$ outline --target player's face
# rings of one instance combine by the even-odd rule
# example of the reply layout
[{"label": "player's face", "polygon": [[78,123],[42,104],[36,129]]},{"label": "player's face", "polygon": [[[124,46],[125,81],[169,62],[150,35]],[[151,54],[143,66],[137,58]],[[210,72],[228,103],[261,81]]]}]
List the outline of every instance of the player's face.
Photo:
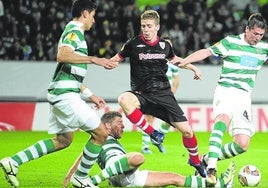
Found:
[{"label": "player's face", "polygon": [[94,10],[90,12],[86,10],[85,10],[84,14],[85,18],[84,29],[86,30],[90,30],[93,25],[95,22],[95,17],[94,19],[95,14],[95,10]]},{"label": "player's face", "polygon": [[123,132],[125,125],[124,127],[123,121],[121,117],[117,117],[114,119],[115,120],[111,122],[111,128],[110,133],[113,137],[117,139],[121,138]]},{"label": "player's face", "polygon": [[153,42],[157,39],[157,33],[160,27],[160,26],[156,24],[154,19],[144,19],[142,20],[141,21],[141,31],[146,41]]},{"label": "player's face", "polygon": [[265,29],[259,28],[256,26],[255,26],[251,29],[250,30],[247,26],[246,28],[245,35],[245,41],[251,45],[254,45],[258,43],[263,37],[265,33]]}]

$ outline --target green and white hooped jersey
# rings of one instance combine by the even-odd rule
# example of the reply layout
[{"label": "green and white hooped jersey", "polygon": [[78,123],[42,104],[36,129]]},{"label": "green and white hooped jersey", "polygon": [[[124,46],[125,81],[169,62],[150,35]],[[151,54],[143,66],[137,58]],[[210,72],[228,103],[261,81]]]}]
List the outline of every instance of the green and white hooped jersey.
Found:
[{"label": "green and white hooped jersey", "polygon": [[106,141],[102,147],[102,149],[98,157],[97,162],[100,168],[103,169],[105,168],[105,165],[110,158],[115,156],[124,155],[126,154],[126,152],[122,146],[118,141],[118,140],[111,136],[108,136],[107,140]]},{"label": "green and white hooped jersey", "polygon": [[223,63],[220,77],[218,81],[218,84],[225,87],[234,87],[249,92],[253,89],[255,82],[256,76],[258,72],[267,59],[268,51],[268,44],[262,41],[255,45],[250,45],[244,41],[244,33],[239,35],[231,35],[226,37],[220,41],[209,48],[214,55],[219,56],[223,58]]},{"label": "green and white hooped jersey", "polygon": [[[53,78],[49,86],[48,90],[50,94],[56,95],[60,95],[66,93],[71,92],[80,93],[80,87],[86,74],[87,68],[87,64],[82,64],[84,63],[79,64],[75,63],[74,64],[70,63],[58,62]],[[66,26],[64,32],[63,32],[59,41],[58,48],[62,46],[68,46],[72,48],[74,52],[78,54],[87,56],[88,54],[87,44],[84,36],[84,32],[81,29],[82,23],[74,21],[70,21]]]},{"label": "green and white hooped jersey", "polygon": [[173,83],[173,76],[180,74],[179,73],[179,68],[176,66],[170,63],[167,63],[168,67],[166,74],[168,78],[170,85],[174,84]]}]

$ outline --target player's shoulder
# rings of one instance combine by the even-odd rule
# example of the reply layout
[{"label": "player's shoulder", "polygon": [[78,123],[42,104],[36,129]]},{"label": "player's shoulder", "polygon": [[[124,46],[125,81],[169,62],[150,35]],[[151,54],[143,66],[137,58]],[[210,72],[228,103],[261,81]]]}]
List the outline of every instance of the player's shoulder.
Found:
[{"label": "player's shoulder", "polygon": [[134,36],[128,39],[128,41],[140,41],[141,39],[142,38],[138,35]]},{"label": "player's shoulder", "polygon": [[139,36],[134,36],[130,38],[125,42],[124,46],[125,45],[129,45],[139,43],[141,39],[140,38]]},{"label": "player's shoulder", "polygon": [[[159,44],[161,45],[162,43],[162,46],[168,46],[171,47],[171,41],[169,39],[165,39],[160,37],[159,40]],[[165,45],[163,45],[163,44],[164,44]]]}]

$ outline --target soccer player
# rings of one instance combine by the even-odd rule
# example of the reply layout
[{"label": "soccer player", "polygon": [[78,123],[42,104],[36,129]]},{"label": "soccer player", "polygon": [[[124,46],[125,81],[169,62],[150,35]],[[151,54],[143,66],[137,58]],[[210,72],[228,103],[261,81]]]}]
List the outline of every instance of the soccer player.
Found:
[{"label": "soccer player", "polygon": [[[169,82],[167,78],[166,73],[168,67],[167,60],[174,59],[179,62],[182,59],[176,56],[169,42],[158,37],[158,31],[160,28],[160,21],[159,14],[153,10],[146,10],[141,16],[141,35],[133,37],[125,43],[121,49],[112,59],[116,62],[121,61],[125,58],[129,57],[130,61],[131,83],[131,91],[127,91],[121,94],[118,98],[118,103],[122,108],[127,118],[145,132],[150,135],[151,139],[155,145],[160,144],[163,142],[164,135],[161,133],[153,129],[144,118],[144,114],[152,115],[170,124],[179,130],[182,134],[183,143],[189,154],[189,164],[197,169],[201,176],[205,177],[206,173],[200,161],[198,154],[198,146],[196,137],[183,112],[179,106],[171,90]],[[191,70],[195,73],[194,79],[200,79],[202,73],[194,66],[190,64],[184,67]]]},{"label": "soccer player", "polygon": [[[108,133],[108,138],[103,146],[97,161],[99,166],[102,170],[100,173],[91,177],[93,183],[96,185],[107,179],[112,186],[119,187],[149,187],[154,186],[161,187],[171,185],[187,187],[207,187],[206,178],[203,178],[195,176],[185,176],[178,174],[170,172],[159,172],[147,170],[139,170],[139,168],[144,162],[144,157],[141,153],[135,152],[126,153],[124,147],[119,143],[118,139],[120,139],[123,133],[124,125],[121,113],[114,111],[110,111],[106,113],[101,117],[101,122],[105,125]],[[235,171],[235,166],[233,162],[231,162],[227,169],[217,180],[216,187],[222,187],[231,186],[232,184]],[[76,169],[80,160],[82,159],[80,155],[67,174],[63,184],[64,188],[68,186],[70,178]]]},{"label": "soccer player", "polygon": [[[176,66],[170,63],[168,63],[168,68],[166,74],[170,84],[172,93],[175,93],[178,88],[179,84],[179,78],[178,74],[179,68]],[[142,148],[141,152],[145,154],[151,154],[152,152],[149,147],[150,147],[150,139],[149,135],[142,131]],[[171,125],[165,122],[162,122],[159,128],[159,132],[164,134],[165,135],[168,131]],[[150,125],[153,125],[154,121],[155,118],[151,115],[145,115],[145,117],[147,121]],[[166,150],[163,144],[158,144],[156,145],[161,153],[166,153]],[[160,36],[171,44],[172,47],[172,45],[171,40],[167,34],[162,34],[162,36]]]},{"label": "soccer player", "polygon": [[88,133],[92,136],[85,145],[82,157],[82,161],[79,165],[77,170],[71,180],[72,184],[79,187],[92,187],[91,179],[88,176],[89,171],[96,160],[101,149],[101,145],[105,142],[107,135],[105,127],[101,122],[99,118],[92,108],[81,98],[81,96],[91,100],[99,110],[105,106],[105,101],[101,98],[93,94],[86,86],[82,84],[87,70],[87,64],[93,63],[108,69],[113,63],[108,59],[89,56],[85,39],[84,32],[90,29],[95,22],[94,17],[96,9],[96,4],[89,0],[74,0],[72,7],[72,12],[73,20],[67,24],[64,31],[61,36],[58,46],[57,59],[58,63],[52,80],[49,86],[47,98],[50,104],[51,111],[49,123],[48,133],[57,135],[55,137],[41,140],[29,147],[9,157],[4,158],[0,161],[0,165],[3,169],[7,180],[12,186],[19,187],[19,182],[16,176],[20,165],[48,154],[58,151],[67,147],[71,144],[73,137],[73,132],[78,128]]},{"label": "soccer player", "polygon": [[[202,49],[195,52],[179,62],[178,66],[184,66],[190,63],[197,62],[213,55],[223,57],[223,62],[222,69],[214,95],[213,103],[214,125],[209,141],[209,150],[208,154],[204,156],[204,161],[207,165],[208,180],[212,184],[216,184],[216,179],[217,161],[234,157],[247,151],[251,138],[255,132],[254,125],[252,124],[251,103],[251,93],[255,83],[256,75],[267,59],[268,51],[268,44],[261,40],[265,33],[267,26],[265,19],[258,13],[254,13],[248,19],[244,33],[237,35],[231,35],[226,37],[207,49]],[[228,127],[230,133],[233,138],[233,141],[222,145],[222,138]]]}]

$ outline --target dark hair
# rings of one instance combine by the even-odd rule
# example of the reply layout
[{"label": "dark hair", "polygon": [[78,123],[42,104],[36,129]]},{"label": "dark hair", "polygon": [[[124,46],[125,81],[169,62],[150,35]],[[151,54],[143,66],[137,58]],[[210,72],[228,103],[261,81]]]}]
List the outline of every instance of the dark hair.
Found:
[{"label": "dark hair", "polygon": [[77,18],[81,16],[81,15],[84,10],[88,10],[90,12],[96,9],[97,7],[95,1],[89,0],[75,0],[73,1],[72,10],[72,16],[73,18]]},{"label": "dark hair", "polygon": [[249,29],[253,29],[255,25],[259,28],[264,29],[265,29],[266,31],[267,27],[266,21],[260,13],[253,13],[255,14],[251,14],[251,15],[248,19],[247,25]]},{"label": "dark hair", "polygon": [[104,114],[103,115],[101,118],[101,122],[104,123],[109,123],[107,122],[111,123],[116,117],[121,117],[122,119],[122,116],[119,112],[115,111],[111,111],[107,112]]}]

